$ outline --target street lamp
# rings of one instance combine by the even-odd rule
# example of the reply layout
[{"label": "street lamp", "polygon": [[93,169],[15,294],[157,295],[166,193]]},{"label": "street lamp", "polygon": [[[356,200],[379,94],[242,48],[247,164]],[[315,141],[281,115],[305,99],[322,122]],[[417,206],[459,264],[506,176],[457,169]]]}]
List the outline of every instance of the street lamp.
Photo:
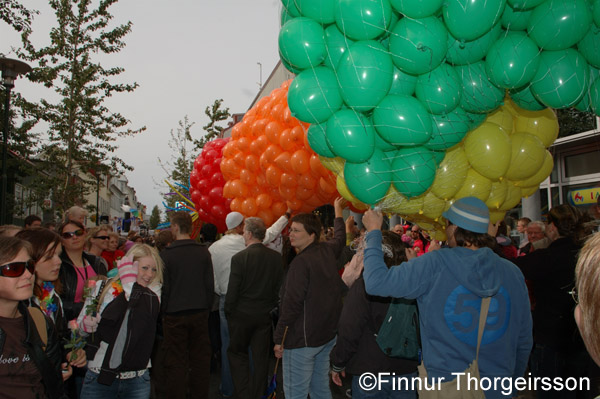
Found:
[{"label": "street lamp", "polygon": [[27,64],[21,61],[5,58],[0,58],[0,63],[2,83],[5,88],[4,126],[3,133],[2,166],[2,177],[0,207],[0,225],[4,225],[6,221],[7,200],[6,196],[7,188],[7,163],[9,128],[9,119],[11,89],[14,87],[14,80],[20,75],[31,71],[31,67]]}]

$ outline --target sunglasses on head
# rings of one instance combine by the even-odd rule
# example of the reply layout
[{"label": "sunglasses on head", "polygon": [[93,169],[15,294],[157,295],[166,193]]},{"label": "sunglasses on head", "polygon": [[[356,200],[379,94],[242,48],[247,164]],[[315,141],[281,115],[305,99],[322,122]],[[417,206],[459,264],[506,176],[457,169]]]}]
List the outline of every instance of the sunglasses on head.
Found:
[{"label": "sunglasses on head", "polygon": [[107,240],[111,237],[108,236],[94,236],[96,237],[92,237],[96,239]]},{"label": "sunglasses on head", "polygon": [[79,237],[84,235],[84,231],[82,229],[78,229],[78,230],[71,232],[65,232],[61,234],[62,238],[67,239],[69,239],[75,236],[77,236]]},{"label": "sunglasses on head", "polygon": [[31,259],[25,262],[14,262],[10,263],[0,266],[0,276],[4,277],[15,278],[22,276],[24,274],[26,267],[33,276],[35,269],[35,262]]}]

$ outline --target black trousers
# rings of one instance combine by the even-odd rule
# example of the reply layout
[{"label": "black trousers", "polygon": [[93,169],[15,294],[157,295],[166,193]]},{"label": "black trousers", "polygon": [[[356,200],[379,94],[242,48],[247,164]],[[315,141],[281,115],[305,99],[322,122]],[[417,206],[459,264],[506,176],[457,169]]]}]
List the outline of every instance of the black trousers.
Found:
[{"label": "black trousers", "polygon": [[[236,399],[260,399],[265,392],[268,384],[268,369],[272,331],[271,322],[269,314],[243,314],[236,313],[227,316],[230,338],[230,343],[227,351],[235,390]],[[252,358],[252,364],[250,364],[249,350],[251,350]]]}]

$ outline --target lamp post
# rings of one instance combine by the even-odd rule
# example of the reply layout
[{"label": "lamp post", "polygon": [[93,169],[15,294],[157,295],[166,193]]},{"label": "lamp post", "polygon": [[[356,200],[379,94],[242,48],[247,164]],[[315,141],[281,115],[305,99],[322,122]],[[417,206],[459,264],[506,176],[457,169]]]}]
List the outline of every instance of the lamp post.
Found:
[{"label": "lamp post", "polygon": [[0,58],[0,66],[1,70],[2,84],[5,88],[4,124],[3,135],[2,162],[2,175],[0,207],[0,225],[4,225],[6,222],[7,200],[6,196],[7,188],[7,169],[8,143],[10,119],[9,113],[10,111],[10,101],[11,91],[14,86],[14,80],[20,75],[31,71],[31,67],[27,64],[21,61],[5,58]]}]

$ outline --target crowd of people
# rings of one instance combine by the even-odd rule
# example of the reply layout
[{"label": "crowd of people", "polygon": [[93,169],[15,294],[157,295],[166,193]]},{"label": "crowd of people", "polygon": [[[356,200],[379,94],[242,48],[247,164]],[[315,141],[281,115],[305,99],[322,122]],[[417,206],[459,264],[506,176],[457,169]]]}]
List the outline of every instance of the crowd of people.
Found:
[{"label": "crowd of people", "polygon": [[[545,221],[517,220],[518,237],[511,235],[504,221],[491,225],[487,205],[473,196],[456,200],[444,214],[446,242],[435,241],[416,224],[397,224],[383,232],[384,215],[371,209],[362,216],[362,231],[352,216],[342,219],[346,201],[340,198],[334,202],[333,228],[325,229],[319,215],[288,211],[268,229],[261,219],[232,212],[226,218],[227,230],[219,240],[215,225],[204,224],[199,239],[192,238],[192,218],[188,212],[170,213],[171,228],[157,233],[149,243],[136,236],[122,237],[106,225],[86,228],[84,210],[72,208],[59,225],[43,224],[39,217],[27,217],[24,227],[0,225],[0,396],[10,398],[208,398],[211,370],[220,367],[219,394],[225,398],[260,398],[275,390],[268,365],[281,362],[281,379],[285,398],[331,398],[331,383],[342,386],[345,378],[351,378],[351,398],[410,398],[449,397],[446,392],[477,391],[486,398],[516,398],[523,389],[534,391],[537,398],[594,398],[600,388],[600,235],[588,217],[571,204],[550,208]],[[401,309],[411,309],[408,325],[390,324]],[[411,333],[417,345],[415,353],[402,351]],[[384,324],[397,333],[383,348]],[[374,376],[376,385],[365,384],[364,375]]]}]

